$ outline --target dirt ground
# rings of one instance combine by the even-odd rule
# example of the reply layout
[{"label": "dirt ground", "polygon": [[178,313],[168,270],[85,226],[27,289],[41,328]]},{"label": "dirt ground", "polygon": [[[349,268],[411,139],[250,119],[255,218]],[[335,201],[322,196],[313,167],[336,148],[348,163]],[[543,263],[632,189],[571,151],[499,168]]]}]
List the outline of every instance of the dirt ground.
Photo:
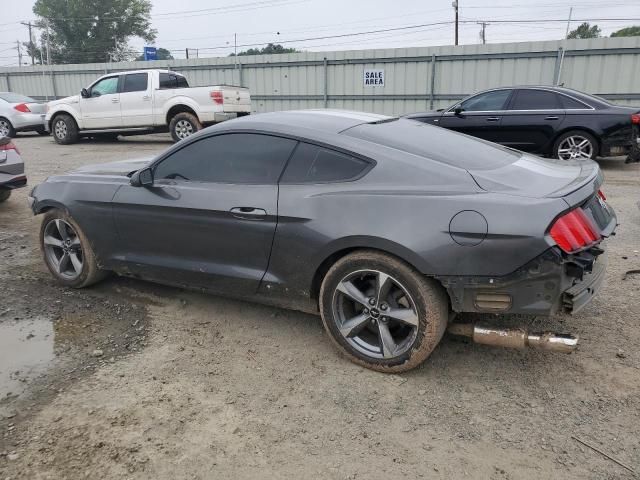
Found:
[{"label": "dirt ground", "polygon": [[[58,287],[44,268],[37,243],[38,218],[31,215],[26,203],[27,189],[16,192],[0,209],[0,480],[35,479],[223,479],[266,478],[381,479],[385,478],[574,479],[636,479],[632,472],[574,439],[584,440],[640,474],[640,275],[623,276],[626,271],[640,268],[640,164],[625,165],[619,158],[600,161],[606,176],[605,191],[621,222],[616,236],[608,240],[609,264],[607,285],[594,302],[577,315],[549,318],[495,319],[500,323],[575,333],[581,337],[579,351],[571,355],[505,350],[470,344],[447,336],[423,367],[402,375],[383,375],[353,365],[336,353],[314,316],[115,277],[82,292]],[[87,164],[154,154],[170,145],[165,136],[132,137],[111,143],[84,142],[66,147],[56,145],[51,138],[25,135],[15,140],[26,162],[30,185],[35,185],[49,175]]]}]

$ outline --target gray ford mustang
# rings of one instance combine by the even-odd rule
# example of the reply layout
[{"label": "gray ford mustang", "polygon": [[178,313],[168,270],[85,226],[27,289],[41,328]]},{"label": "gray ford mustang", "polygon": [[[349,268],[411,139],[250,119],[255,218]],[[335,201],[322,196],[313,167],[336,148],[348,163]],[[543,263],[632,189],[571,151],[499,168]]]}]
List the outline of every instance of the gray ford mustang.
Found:
[{"label": "gray ford mustang", "polygon": [[[440,341],[454,312],[552,314],[561,311],[576,312],[591,300],[603,281],[605,264],[601,241],[613,233],[617,220],[600,189],[603,179],[597,164],[589,160],[571,162],[544,159],[415,121],[354,112],[322,110],[260,114],[212,126],[175,145],[154,158],[87,166],[69,174],[51,177],[31,191],[30,201],[35,214],[43,214],[40,239],[46,265],[58,281],[72,288],[86,287],[103,278],[108,272],[320,313],[330,338],[353,362],[388,373],[409,370],[424,361]],[[539,345],[563,339],[517,333],[520,344]],[[481,339],[483,331],[477,330],[468,334]]]}]

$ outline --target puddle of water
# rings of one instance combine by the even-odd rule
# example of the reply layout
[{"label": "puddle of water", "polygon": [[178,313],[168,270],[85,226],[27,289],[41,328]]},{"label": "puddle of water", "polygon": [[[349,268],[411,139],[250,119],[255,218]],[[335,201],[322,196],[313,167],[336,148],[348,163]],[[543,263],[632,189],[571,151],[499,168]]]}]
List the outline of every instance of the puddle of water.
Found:
[{"label": "puddle of water", "polygon": [[15,321],[7,320],[0,322],[0,401],[10,395],[19,395],[25,391],[30,380],[44,372],[54,358],[54,331],[51,319],[39,318],[32,319]]}]

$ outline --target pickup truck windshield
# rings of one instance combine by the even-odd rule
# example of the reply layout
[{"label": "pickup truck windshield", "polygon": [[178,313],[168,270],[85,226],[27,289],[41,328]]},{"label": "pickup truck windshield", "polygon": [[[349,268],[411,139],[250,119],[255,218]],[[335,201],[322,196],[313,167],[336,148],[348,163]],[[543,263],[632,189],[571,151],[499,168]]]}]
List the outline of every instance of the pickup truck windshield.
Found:
[{"label": "pickup truck windshield", "polygon": [[160,73],[159,77],[160,89],[186,88],[190,88],[185,77],[176,74],[170,73]]}]

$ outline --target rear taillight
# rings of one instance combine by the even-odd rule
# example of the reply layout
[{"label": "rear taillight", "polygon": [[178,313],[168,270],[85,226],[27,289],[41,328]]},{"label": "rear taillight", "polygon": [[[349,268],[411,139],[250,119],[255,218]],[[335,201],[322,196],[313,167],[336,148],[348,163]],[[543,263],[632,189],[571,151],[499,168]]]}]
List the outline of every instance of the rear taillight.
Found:
[{"label": "rear taillight", "polygon": [[14,109],[20,112],[25,113],[29,113],[31,112],[27,105],[24,103],[23,103],[15,106],[14,105]]},{"label": "rear taillight", "polygon": [[12,142],[8,142],[8,143],[1,145],[0,146],[0,151],[4,151],[13,150],[17,152],[15,153],[20,153],[18,149],[14,143]]},{"label": "rear taillight", "polygon": [[221,91],[211,91],[210,94],[211,99],[217,104],[223,104],[224,99],[223,98],[223,92]]},{"label": "rear taillight", "polygon": [[598,193],[598,197],[604,201],[606,201],[606,197],[603,191],[602,190],[598,190],[597,195]]},{"label": "rear taillight", "polygon": [[556,220],[550,230],[550,235],[559,247],[566,253],[573,253],[595,244],[601,239],[601,235],[582,209],[578,208],[567,213]]},{"label": "rear taillight", "polygon": [[632,114],[631,116],[631,120],[632,124],[636,124],[636,125],[640,124],[640,114]]}]

